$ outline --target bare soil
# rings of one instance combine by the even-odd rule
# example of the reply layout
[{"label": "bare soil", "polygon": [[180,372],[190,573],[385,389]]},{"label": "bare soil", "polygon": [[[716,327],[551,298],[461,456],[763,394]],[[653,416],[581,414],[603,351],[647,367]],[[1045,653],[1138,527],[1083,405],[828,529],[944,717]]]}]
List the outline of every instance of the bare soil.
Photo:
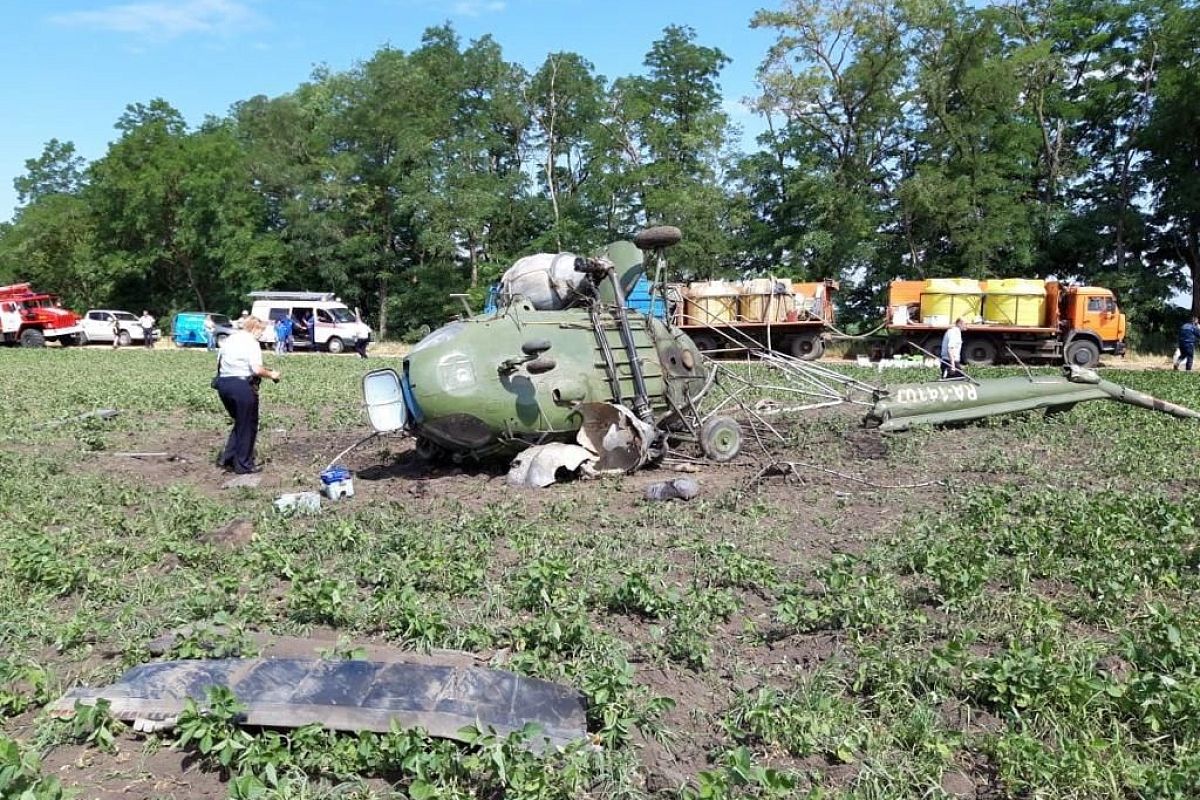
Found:
[{"label": "bare soil", "polygon": [[[701,463],[689,475],[701,485],[701,496],[692,503],[727,504],[733,517],[755,516],[754,555],[771,561],[782,580],[798,580],[836,553],[859,553],[901,532],[913,515],[938,509],[948,486],[976,482],[1023,482],[1037,478],[981,464],[983,455],[1001,447],[1008,464],[1044,457],[1035,444],[1011,440],[1001,424],[889,436],[854,426],[854,412],[834,410],[809,418],[795,434],[802,445],[746,455],[726,466]],[[711,637],[712,657],[707,669],[695,671],[651,655],[659,625],[634,617],[612,615],[603,623],[630,646],[638,682],[677,703],[664,719],[667,741],[637,740],[647,790],[675,790],[711,765],[713,753],[730,744],[718,721],[740,695],[763,686],[782,686],[845,654],[845,644],[837,634],[796,635],[764,641],[743,635],[747,625],[769,630],[772,614],[770,601],[745,591],[740,610]],[[209,541],[227,549],[242,546],[254,535],[249,517],[284,492],[315,489],[326,458],[356,440],[358,431],[335,435],[300,427],[261,430],[259,451],[266,461],[260,485],[253,489],[222,489],[228,475],[212,463],[226,432],[188,428],[170,417],[146,421],[145,429],[109,434],[105,450],[79,458],[79,468],[123,484],[191,487],[236,509],[226,524],[209,534]],[[404,440],[378,440],[353,451],[342,460],[354,471],[355,498],[325,505],[325,514],[348,514],[371,504],[398,503],[416,517],[435,517],[452,507],[480,511],[502,500],[516,502],[523,518],[573,526],[586,521],[559,518],[564,507],[593,504],[601,493],[604,509],[618,522],[642,515],[647,485],[679,476],[669,465],[612,480],[565,483],[538,491],[507,486],[504,467],[461,467],[426,464]],[[226,796],[221,776],[200,770],[179,752],[125,735],[113,755],[74,745],[57,747],[46,759],[46,768],[88,798],[202,798]],[[969,797],[990,779],[967,766],[944,777],[943,789],[948,796]],[[650,530],[640,540],[682,571],[694,563],[693,555],[673,550],[671,534]],[[960,730],[986,729],[993,721],[948,707],[944,718]],[[834,786],[850,778],[854,768],[822,763],[815,765]],[[712,513],[713,526],[697,533],[712,543],[728,540],[719,513]],[[501,575],[509,560],[501,545],[489,570]],[[1065,463],[1060,478],[1070,481],[1073,465]],[[768,470],[775,462],[790,462],[786,469]],[[117,453],[167,453],[143,456]]]}]

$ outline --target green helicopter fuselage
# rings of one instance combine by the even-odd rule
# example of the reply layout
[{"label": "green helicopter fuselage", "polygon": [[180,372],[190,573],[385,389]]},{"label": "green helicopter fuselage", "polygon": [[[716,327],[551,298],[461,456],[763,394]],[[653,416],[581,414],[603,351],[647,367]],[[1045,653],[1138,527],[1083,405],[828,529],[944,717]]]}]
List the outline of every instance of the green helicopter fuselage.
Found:
[{"label": "green helicopter fuselage", "polygon": [[[454,455],[476,458],[511,455],[532,444],[573,439],[583,422],[577,406],[586,403],[618,403],[633,408],[636,389],[628,351],[612,308],[601,303],[559,310],[536,310],[527,302],[518,298],[497,311],[452,322],[428,335],[403,360],[402,386],[408,411],[408,431],[426,444]],[[711,366],[685,333],[659,320],[633,311],[626,312],[654,423],[661,428],[671,428],[709,384]]]}]

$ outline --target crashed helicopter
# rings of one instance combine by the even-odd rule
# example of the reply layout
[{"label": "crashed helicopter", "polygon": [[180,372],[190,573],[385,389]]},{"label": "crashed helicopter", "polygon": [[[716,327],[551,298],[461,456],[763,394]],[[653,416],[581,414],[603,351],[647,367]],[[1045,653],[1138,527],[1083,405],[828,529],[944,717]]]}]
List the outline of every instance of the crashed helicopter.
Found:
[{"label": "crashed helicopter", "polygon": [[626,307],[626,294],[646,271],[647,256],[654,255],[657,287],[666,271],[665,251],[683,238],[677,227],[643,229],[631,242],[614,242],[597,255],[543,254],[520,260],[504,275],[497,310],[456,320],[429,334],[404,358],[400,370],[380,369],[363,376],[363,392],[374,434],[398,432],[415,437],[417,452],[427,459],[447,458],[457,462],[513,457],[510,482],[541,487],[554,482],[560,471],[588,474],[634,471],[689,443],[715,463],[732,460],[750,440],[762,450],[786,441],[777,420],[812,409],[848,404],[864,407],[864,425],[900,432],[916,425],[939,425],[1028,410],[1060,411],[1086,400],[1109,399],[1196,420],[1200,414],[1101,379],[1094,371],[1068,367],[1061,378],[1043,375],[982,380],[965,379],[890,387],[875,386],[816,363],[764,349],[751,338],[712,329],[730,349],[746,354],[736,368],[702,355],[688,336],[670,323]]},{"label": "crashed helicopter", "polygon": [[627,472],[662,457],[670,446],[686,439],[698,444],[707,457],[720,462],[734,458],[741,448],[741,427],[731,416],[700,414],[698,405],[717,377],[713,362],[703,356],[688,336],[669,323],[626,307],[626,294],[644,272],[645,253],[654,253],[663,267],[665,250],[682,239],[677,228],[657,227],[641,231],[632,242],[614,242],[595,258],[562,254],[516,265],[506,273],[497,311],[453,321],[423,338],[403,360],[400,370],[379,369],[364,376],[363,391],[375,431],[402,431],[415,437],[418,453],[428,458],[448,457],[458,461],[517,456],[518,482],[549,483],[558,469]]}]

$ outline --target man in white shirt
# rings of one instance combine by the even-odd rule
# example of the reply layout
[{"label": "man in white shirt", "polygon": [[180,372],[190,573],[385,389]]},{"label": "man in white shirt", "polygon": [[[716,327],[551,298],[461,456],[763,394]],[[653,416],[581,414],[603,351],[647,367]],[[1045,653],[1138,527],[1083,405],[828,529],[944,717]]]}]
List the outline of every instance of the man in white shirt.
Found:
[{"label": "man in white shirt", "polygon": [[941,380],[965,377],[961,369],[961,356],[963,341],[964,319],[958,318],[954,325],[947,329],[942,339],[940,356],[941,366]]},{"label": "man in white shirt", "polygon": [[144,340],[144,347],[153,349],[154,345],[154,330],[155,318],[146,310],[144,310],[139,320],[139,324],[143,332]]},{"label": "man in white shirt", "polygon": [[256,317],[249,317],[244,321],[242,329],[229,335],[220,346],[217,375],[214,384],[222,402],[233,421],[233,426],[224,449],[216,464],[222,468],[240,474],[259,472],[261,468],[255,462],[255,447],[259,417],[258,385],[263,376],[277,383],[281,376],[280,371],[264,368],[262,360],[262,351],[258,340],[265,328],[265,323]]}]

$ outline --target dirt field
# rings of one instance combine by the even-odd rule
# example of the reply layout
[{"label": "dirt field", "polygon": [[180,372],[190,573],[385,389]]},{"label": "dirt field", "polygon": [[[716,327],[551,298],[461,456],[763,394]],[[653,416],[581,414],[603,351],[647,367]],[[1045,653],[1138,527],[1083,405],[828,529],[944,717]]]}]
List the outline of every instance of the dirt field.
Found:
[{"label": "dirt field", "polygon": [[[1165,796],[1200,776],[1193,736],[1200,717],[1195,634],[1198,553],[1195,542],[1197,426],[1117,404],[1091,403],[1049,420],[1037,415],[893,436],[862,429],[855,408],[812,413],[790,422],[787,446],[693,472],[702,494],[692,502],[645,502],[645,486],[678,475],[668,468],[532,491],[507,487],[503,468],[431,468],[402,440],[375,441],[347,455],[358,494],[311,517],[282,517],[271,504],[283,492],[311,489],[329,457],[367,433],[359,408],[358,377],[387,358],[300,356],[283,359],[284,382],[263,388],[262,481],[257,488],[228,489],[213,462],[227,428],[202,353],[85,351],[0,352],[9,389],[3,409],[0,594],[10,599],[0,617],[0,702],[4,734],[42,762],[30,776],[54,776],[84,797],[366,796],[491,797],[1092,797]],[[424,741],[424,765],[368,759],[385,737],[346,749],[353,736],[252,734],[231,767],[167,735],[141,736],[102,720],[75,724],[48,719],[40,707],[72,685],[103,683],[150,658],[145,643],[167,630],[211,620],[246,631],[317,636],[337,655],[369,643],[465,650],[493,665],[564,682],[589,700],[589,747],[543,760],[508,753],[509,769],[497,768],[489,750]],[[1199,376],[1111,369],[1106,376],[1176,402],[1200,406]],[[927,370],[860,371],[859,376],[890,382],[928,379]],[[70,418],[98,408],[119,409],[113,420]],[[1168,623],[1176,632],[1177,650],[1155,638]]]}]

